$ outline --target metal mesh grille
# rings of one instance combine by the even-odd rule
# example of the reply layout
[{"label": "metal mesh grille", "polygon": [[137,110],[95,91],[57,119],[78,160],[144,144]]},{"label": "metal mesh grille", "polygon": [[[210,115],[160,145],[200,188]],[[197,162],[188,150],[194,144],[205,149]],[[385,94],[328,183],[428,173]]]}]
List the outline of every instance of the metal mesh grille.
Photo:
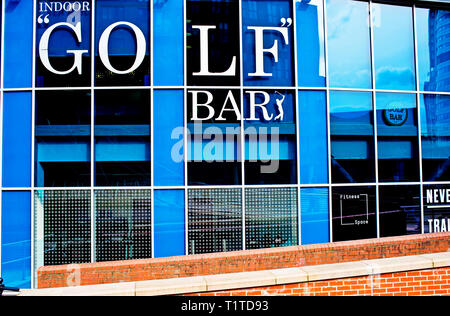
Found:
[{"label": "metal mesh grille", "polygon": [[36,259],[44,265],[58,265],[90,262],[91,244],[90,191],[76,190],[63,190],[59,191],[35,191],[35,216],[36,230],[41,231],[35,236],[43,236],[43,240],[35,240],[36,244],[41,246],[35,247],[36,253]]},{"label": "metal mesh grille", "polygon": [[96,262],[108,261],[152,258],[151,231],[151,190],[97,190],[95,193],[95,226],[96,230],[95,235]]},{"label": "metal mesh grille", "polygon": [[298,205],[297,188],[261,188],[257,189],[246,189],[245,193],[246,195],[246,249],[253,249],[289,246],[298,244],[297,219],[298,221]]},{"label": "metal mesh grille", "polygon": [[220,252],[242,250],[243,245],[242,240],[242,195],[240,189],[193,189],[188,191],[188,240],[189,254],[194,254]]}]

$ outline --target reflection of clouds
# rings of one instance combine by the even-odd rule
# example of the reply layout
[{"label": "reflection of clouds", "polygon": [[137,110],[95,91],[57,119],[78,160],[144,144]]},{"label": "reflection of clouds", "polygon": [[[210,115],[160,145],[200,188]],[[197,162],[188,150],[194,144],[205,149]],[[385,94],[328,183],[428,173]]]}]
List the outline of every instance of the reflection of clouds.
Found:
[{"label": "reflection of clouds", "polygon": [[406,67],[396,67],[398,68],[386,66],[384,67],[380,67],[376,72],[376,81],[378,86],[389,87],[396,89],[400,86],[404,86],[409,83],[414,83],[415,76],[411,69]]},{"label": "reflection of clouds", "polygon": [[370,69],[365,69],[355,70],[360,67],[359,65],[343,64],[342,67],[336,67],[336,71],[330,72],[330,77],[333,78],[333,82],[338,83],[340,87],[365,87],[370,88],[370,81],[371,73]]},{"label": "reflection of clouds", "polygon": [[336,38],[345,34],[342,30],[343,29],[351,26],[352,19],[352,15],[357,17],[358,13],[353,11],[357,10],[357,3],[338,0],[340,1],[330,1],[327,5],[327,19],[328,35],[328,39],[331,40]]}]

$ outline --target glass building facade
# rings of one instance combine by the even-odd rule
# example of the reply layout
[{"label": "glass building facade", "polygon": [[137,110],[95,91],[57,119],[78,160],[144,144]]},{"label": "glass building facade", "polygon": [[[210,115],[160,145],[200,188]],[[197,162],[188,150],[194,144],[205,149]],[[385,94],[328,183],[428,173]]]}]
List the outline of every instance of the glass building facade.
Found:
[{"label": "glass building facade", "polygon": [[450,1],[266,0],[29,0],[1,0],[0,139],[1,160],[0,273],[8,286],[35,287],[35,272],[41,266],[164,257],[278,247],[450,231]]}]

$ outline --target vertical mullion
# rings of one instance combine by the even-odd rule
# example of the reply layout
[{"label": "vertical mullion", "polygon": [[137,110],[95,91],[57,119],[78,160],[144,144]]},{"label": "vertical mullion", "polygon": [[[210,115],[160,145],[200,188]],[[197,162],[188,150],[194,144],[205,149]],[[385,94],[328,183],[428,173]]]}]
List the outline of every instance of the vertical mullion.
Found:
[{"label": "vertical mullion", "polygon": [[187,190],[188,182],[188,153],[188,141],[187,139],[189,135],[187,125],[187,72],[187,0],[183,0],[183,30],[184,34],[183,39],[183,82],[183,89],[184,93],[183,98],[183,109],[184,131],[183,145],[184,147],[183,151],[184,159],[184,185],[185,221],[185,254],[188,255],[189,253],[189,242],[188,238],[189,236],[188,232],[189,228],[189,220],[188,197],[188,188]]},{"label": "vertical mullion", "polygon": [[375,198],[376,208],[376,222],[377,238],[380,238],[380,223],[379,219],[380,215],[379,208],[379,183],[378,160],[378,149],[377,110],[376,99],[377,101],[376,90],[375,63],[374,56],[374,45],[373,22],[374,17],[373,14],[373,3],[371,0],[369,3],[369,18],[370,46],[371,65],[372,81],[372,100],[373,104],[372,106],[373,110],[374,130],[375,169],[376,196]]},{"label": "vertical mullion", "polygon": [[90,196],[91,224],[91,262],[96,262],[95,247],[96,249],[95,240],[95,235],[96,233],[95,224],[96,219],[95,214],[95,193],[94,189],[95,181],[95,87],[95,41],[96,37],[95,30],[95,26],[96,20],[95,16],[96,12],[96,0],[92,0],[91,9],[92,7],[91,16],[91,127],[90,134],[91,132],[90,142],[91,140],[90,149],[91,147],[90,156],[91,161],[90,164]]},{"label": "vertical mullion", "polygon": [[243,62],[244,64],[243,55],[243,18],[242,1],[239,1],[239,34],[240,56],[240,87],[241,105],[240,112],[241,110],[240,131],[240,142],[241,176],[241,199],[242,221],[242,249],[246,251],[246,211],[245,213],[246,205],[245,180],[245,159],[246,155],[245,148],[245,141],[244,118],[244,85]]},{"label": "vertical mullion", "polygon": [[38,276],[34,273],[37,268],[35,265],[35,241],[42,238],[43,241],[44,236],[41,236],[37,239],[35,235],[35,212],[34,207],[35,201],[34,197],[35,197],[34,167],[35,155],[35,106],[36,84],[36,44],[37,32],[36,28],[37,6],[37,1],[33,0],[33,31],[32,39],[33,37],[32,52],[32,112],[31,145],[32,143],[31,152],[31,196],[30,200],[31,202],[30,210],[31,216],[31,269],[32,273],[31,282],[31,288],[35,288],[35,278]]},{"label": "vertical mullion", "polygon": [[151,192],[151,253],[151,257],[154,258],[154,232],[155,228],[154,219],[154,212],[155,208],[154,204],[154,127],[153,120],[154,98],[154,91],[153,87],[154,83],[153,78],[153,40],[154,39],[153,32],[153,6],[154,2],[150,0],[149,4],[150,32],[149,30],[150,38],[150,68],[149,72],[150,80],[149,79],[150,85],[150,142],[150,186],[152,187]]},{"label": "vertical mullion", "polygon": [[329,211],[329,234],[330,242],[334,241],[333,240],[333,227],[332,204],[332,173],[331,164],[332,166],[331,157],[331,132],[330,125],[331,127],[330,118],[330,96],[329,77],[328,54],[328,41],[327,18],[327,0],[323,0],[323,12],[324,34],[324,43],[325,65],[326,89],[326,101],[327,123],[327,139],[328,161],[328,195],[329,201],[328,205]]},{"label": "vertical mullion", "polygon": [[419,153],[419,165],[420,195],[420,199],[421,227],[421,233],[424,234],[424,216],[423,193],[423,187],[424,189],[423,180],[423,172],[422,149],[422,141],[421,118],[421,112],[420,108],[421,102],[420,93],[418,92],[420,89],[419,76],[418,53],[417,31],[416,14],[416,7],[414,4],[412,8],[413,27],[414,49],[415,62],[416,92],[416,101],[417,119],[418,121],[417,126],[418,130],[417,135],[418,135]]},{"label": "vertical mullion", "polygon": [[[3,188],[2,172],[3,168],[3,107],[3,103],[4,95],[3,97],[4,77],[4,30],[5,22],[4,24],[5,16],[5,1],[2,1],[1,12],[0,10],[1,18],[1,24],[0,47],[1,54],[0,59],[0,188]],[[2,274],[2,220],[3,206],[2,202],[3,190],[0,190],[0,277]]]},{"label": "vertical mullion", "polygon": [[297,245],[301,245],[301,202],[300,195],[301,197],[300,182],[300,153],[299,130],[299,90],[297,89],[298,85],[298,65],[297,58],[298,54],[297,47],[297,31],[296,25],[297,21],[296,16],[296,0],[291,1],[292,6],[293,22],[292,26],[294,35],[294,44],[293,42],[294,50],[294,72],[295,96],[295,107],[296,129],[295,127],[296,135],[296,155],[297,155],[295,163],[297,174],[297,219],[297,235],[298,239],[297,241]]}]

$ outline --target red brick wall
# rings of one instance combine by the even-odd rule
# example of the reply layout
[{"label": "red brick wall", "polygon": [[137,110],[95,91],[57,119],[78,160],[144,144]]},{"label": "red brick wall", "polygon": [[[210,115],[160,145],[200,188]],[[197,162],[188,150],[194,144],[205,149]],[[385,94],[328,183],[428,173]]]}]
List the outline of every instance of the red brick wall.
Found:
[{"label": "red brick wall", "polygon": [[37,270],[37,288],[60,287],[137,281],[230,273],[265,270],[354,261],[442,252],[450,251],[450,232],[441,233],[396,237],[324,244],[232,252],[215,254],[184,256],[176,257],[125,261],[82,264],[63,266],[42,267]]},{"label": "red brick wall", "polygon": [[185,295],[188,296],[293,296],[450,296],[450,268],[446,268],[434,269],[377,275],[370,277],[359,277],[304,283],[299,283],[257,288],[242,289],[227,291],[209,292]]}]

